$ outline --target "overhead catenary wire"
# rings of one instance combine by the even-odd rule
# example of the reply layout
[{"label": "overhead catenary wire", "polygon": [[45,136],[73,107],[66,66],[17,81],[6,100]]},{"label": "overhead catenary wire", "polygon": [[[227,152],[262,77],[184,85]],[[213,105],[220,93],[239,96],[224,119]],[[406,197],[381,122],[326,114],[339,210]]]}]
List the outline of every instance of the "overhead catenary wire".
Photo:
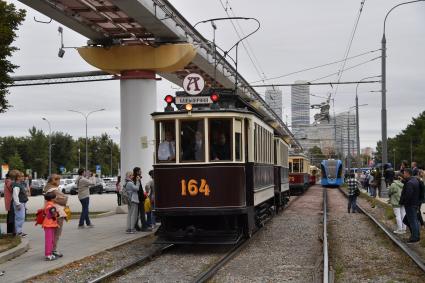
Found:
[{"label": "overhead catenary wire", "polygon": [[349,60],[377,52],[381,50],[382,49],[375,49],[377,50],[373,50],[361,53],[344,59],[331,62],[311,67],[306,68],[296,71],[281,75],[269,78],[263,80],[259,80],[251,82],[251,83],[255,83],[277,79],[290,76],[296,74],[316,69],[328,66],[335,64],[340,63],[345,60]]},{"label": "overhead catenary wire", "polygon": [[[360,4],[360,8],[354,25],[353,29],[351,33],[350,39],[345,51],[344,56],[344,60],[343,60],[341,68],[340,67],[339,72],[338,81],[340,81],[342,77],[343,72],[346,64],[347,58],[350,52],[354,39],[357,29],[358,25],[363,9],[366,0],[362,0]],[[337,93],[338,89],[338,85],[337,85],[334,92],[333,97],[335,97]]]},{"label": "overhead catenary wire", "polygon": [[[318,81],[322,79],[330,77],[335,75],[339,73],[342,73],[355,68],[366,64],[381,58],[381,56],[379,56],[368,60],[355,65],[349,67],[344,69],[344,70],[339,71],[313,80],[308,81],[311,82],[313,82]],[[339,79],[338,82],[340,81]]]}]

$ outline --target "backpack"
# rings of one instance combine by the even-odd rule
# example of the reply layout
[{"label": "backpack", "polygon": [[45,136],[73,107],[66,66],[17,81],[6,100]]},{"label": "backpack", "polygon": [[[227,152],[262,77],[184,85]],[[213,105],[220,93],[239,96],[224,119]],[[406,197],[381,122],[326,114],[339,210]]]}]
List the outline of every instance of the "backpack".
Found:
[{"label": "backpack", "polygon": [[129,202],[129,194],[126,188],[127,182],[126,182],[123,187],[123,188],[120,193],[121,193],[121,199],[123,204],[127,204],[128,206]]},{"label": "backpack", "polygon": [[45,209],[38,209],[36,213],[36,218],[35,225],[42,225],[44,220],[46,216],[44,210]]}]

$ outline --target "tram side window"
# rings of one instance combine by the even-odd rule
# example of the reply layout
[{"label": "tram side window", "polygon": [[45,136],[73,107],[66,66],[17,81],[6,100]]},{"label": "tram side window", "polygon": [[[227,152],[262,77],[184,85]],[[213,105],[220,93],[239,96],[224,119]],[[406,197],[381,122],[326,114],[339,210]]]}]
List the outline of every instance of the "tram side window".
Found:
[{"label": "tram side window", "polygon": [[209,143],[210,147],[210,160],[215,161],[232,160],[232,150],[231,152],[232,145],[231,134],[232,126],[231,128],[232,119],[209,119],[209,133],[210,139]]},{"label": "tram side window", "polygon": [[205,148],[204,119],[199,119],[197,120],[193,120],[181,121],[180,128],[180,160],[188,162],[201,162],[205,161]]},{"label": "tram side window", "polygon": [[156,123],[156,134],[157,158],[158,162],[170,162],[174,163],[176,155],[175,132],[175,120],[171,121],[160,121]]},{"label": "tram side window", "polygon": [[294,173],[298,173],[302,172],[300,170],[300,160],[298,159],[294,159],[293,162],[293,171]]},{"label": "tram side window", "polygon": [[235,126],[234,130],[235,134],[235,157],[236,161],[241,161],[242,159],[242,121],[238,120],[235,120]]}]

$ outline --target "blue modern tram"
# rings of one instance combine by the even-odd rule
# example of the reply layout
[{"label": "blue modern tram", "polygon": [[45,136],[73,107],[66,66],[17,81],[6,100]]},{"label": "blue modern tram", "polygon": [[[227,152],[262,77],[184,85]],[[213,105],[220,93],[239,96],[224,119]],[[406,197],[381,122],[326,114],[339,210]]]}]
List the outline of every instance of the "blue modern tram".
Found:
[{"label": "blue modern tram", "polygon": [[329,159],[327,160],[323,160],[321,163],[321,171],[322,175],[321,180],[321,185],[325,187],[338,187],[342,185],[343,181],[342,173],[343,171],[342,164],[342,160]]}]

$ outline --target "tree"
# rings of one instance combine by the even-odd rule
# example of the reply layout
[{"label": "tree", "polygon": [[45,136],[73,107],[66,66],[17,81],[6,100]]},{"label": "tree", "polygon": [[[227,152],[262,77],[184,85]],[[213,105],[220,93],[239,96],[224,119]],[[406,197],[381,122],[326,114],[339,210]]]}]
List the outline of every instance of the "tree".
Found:
[{"label": "tree", "polygon": [[[401,160],[415,161],[419,163],[420,166],[425,167],[425,110],[417,117],[413,118],[411,123],[404,129],[398,134],[394,137],[388,139],[388,162],[394,163],[394,159],[396,164],[395,170],[399,167]],[[378,162],[381,162],[382,158],[382,144],[380,140],[377,144],[377,151],[375,156]]]},{"label": "tree", "polygon": [[321,149],[317,146],[313,146],[315,147],[310,148],[308,152],[311,157],[312,162],[313,164],[311,165],[320,166],[320,162],[325,159],[326,159],[325,155],[323,154]]},{"label": "tree", "polygon": [[10,170],[14,169],[22,171],[25,169],[23,161],[20,156],[16,151],[10,158],[8,163],[9,165]]},{"label": "tree", "polygon": [[16,37],[16,33],[15,32],[20,24],[21,24],[25,17],[25,10],[19,9],[17,11],[14,4],[8,4],[4,1],[0,1],[0,71],[0,113],[5,112],[10,106],[8,103],[6,96],[8,92],[7,86],[12,83],[9,73],[13,73],[18,66],[11,63],[7,58],[11,56],[14,51],[18,50],[18,48],[11,46]]}]

